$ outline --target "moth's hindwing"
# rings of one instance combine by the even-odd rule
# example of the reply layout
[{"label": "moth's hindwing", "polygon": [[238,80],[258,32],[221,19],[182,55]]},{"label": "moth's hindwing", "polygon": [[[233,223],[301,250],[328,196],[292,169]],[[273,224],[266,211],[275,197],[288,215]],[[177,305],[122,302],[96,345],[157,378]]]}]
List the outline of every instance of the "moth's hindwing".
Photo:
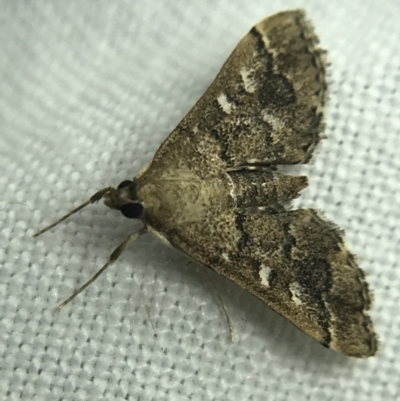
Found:
[{"label": "moth's hindwing", "polygon": [[275,165],[307,162],[322,134],[322,113],[326,98],[325,61],[321,50],[316,45],[317,39],[303,11],[290,11],[275,15],[259,23],[239,44],[205,94],[161,146],[149,168],[135,178],[137,193],[145,208],[144,222],[151,230],[163,236],[175,247],[246,289],[322,344],[350,356],[367,357],[376,354],[377,342],[370,317],[364,312],[370,308],[370,294],[362,272],[351,253],[346,249],[341,232],[333,224],[322,218],[313,210],[287,210],[285,205],[307,185],[307,177],[291,177],[275,171]]}]

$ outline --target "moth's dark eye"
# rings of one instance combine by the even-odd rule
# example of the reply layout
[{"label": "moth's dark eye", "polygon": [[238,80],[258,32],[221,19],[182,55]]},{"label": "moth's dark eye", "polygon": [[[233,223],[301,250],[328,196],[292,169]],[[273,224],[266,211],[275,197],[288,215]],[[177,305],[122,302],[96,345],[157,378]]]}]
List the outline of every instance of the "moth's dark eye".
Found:
[{"label": "moth's dark eye", "polygon": [[131,185],[132,183],[133,185],[133,181],[131,180],[125,180],[119,184],[117,188],[118,189],[120,189]]},{"label": "moth's dark eye", "polygon": [[125,217],[130,218],[140,218],[141,215],[144,209],[142,204],[140,203],[128,203],[120,207],[120,210]]}]

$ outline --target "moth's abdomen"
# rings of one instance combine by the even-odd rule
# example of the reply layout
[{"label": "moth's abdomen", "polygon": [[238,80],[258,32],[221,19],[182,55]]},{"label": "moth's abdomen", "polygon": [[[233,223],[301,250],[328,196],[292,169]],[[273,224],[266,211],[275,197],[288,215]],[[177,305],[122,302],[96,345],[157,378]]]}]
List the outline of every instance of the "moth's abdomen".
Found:
[{"label": "moth's abdomen", "polygon": [[227,173],[231,188],[230,195],[233,200],[235,207],[239,209],[254,208],[264,208],[268,211],[270,209],[282,208],[283,204],[299,196],[299,192],[308,185],[308,179],[304,176],[293,176],[287,175],[274,171],[266,169],[260,170],[255,170],[243,169],[245,170],[232,171]]}]

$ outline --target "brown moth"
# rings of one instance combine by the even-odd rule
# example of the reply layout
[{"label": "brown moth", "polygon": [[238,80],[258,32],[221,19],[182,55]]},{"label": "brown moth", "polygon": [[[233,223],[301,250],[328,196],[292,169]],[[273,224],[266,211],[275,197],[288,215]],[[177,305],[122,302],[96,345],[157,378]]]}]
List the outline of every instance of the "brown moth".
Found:
[{"label": "brown moth", "polygon": [[64,306],[99,276],[123,251],[127,245],[146,232],[186,254],[198,262],[224,276],[250,292],[300,329],[325,346],[352,357],[369,357],[377,352],[377,339],[371,319],[366,313],[371,303],[371,296],[365,278],[354,257],[346,248],[343,231],[312,209],[289,210],[287,206],[308,184],[307,177],[285,175],[277,170],[277,166],[308,162],[324,131],[323,114],[327,96],[325,51],[318,47],[318,39],[303,10],[280,12],[267,18],[251,29],[234,50],[210,87],[159,148],[152,161],[132,180],[123,181],[117,188],[108,187],[97,192],[85,203],[34,236],[43,233],[82,208],[103,198],[108,207],[119,210],[127,217],[141,219],[144,227],[129,236],[111,255],[108,261],[98,273],[60,306]]}]

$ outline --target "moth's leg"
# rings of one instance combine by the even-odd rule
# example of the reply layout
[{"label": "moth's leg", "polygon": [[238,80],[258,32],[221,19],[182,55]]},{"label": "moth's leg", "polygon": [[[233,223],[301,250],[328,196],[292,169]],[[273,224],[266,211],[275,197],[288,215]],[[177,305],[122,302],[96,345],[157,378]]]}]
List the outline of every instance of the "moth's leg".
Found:
[{"label": "moth's leg", "polygon": [[229,330],[231,339],[232,344],[235,340],[234,332],[231,320],[228,314],[227,310],[225,306],[218,290],[211,276],[209,269],[206,270],[209,276],[211,282],[214,288],[225,315],[225,316]]},{"label": "moth's leg", "polygon": [[60,310],[76,297],[79,294],[97,279],[107,268],[109,266],[116,261],[128,245],[137,239],[138,237],[147,232],[146,226],[138,231],[133,233],[126,238],[112,253],[109,257],[108,260],[102,268],[89,280],[82,286],[74,292],[71,296],[58,306],[57,310]]},{"label": "moth's leg", "polygon": [[149,321],[154,333],[155,336],[156,334],[156,332],[155,327],[153,323],[153,321],[151,317],[150,311],[150,307],[147,305],[145,305],[145,308]]},{"label": "moth's leg", "polygon": [[[222,307],[227,323],[229,330],[232,343],[236,340],[235,339],[233,327],[232,323],[222,299],[213,279],[212,280],[211,270],[213,270],[209,267],[204,265],[205,268],[209,278],[213,286],[219,301]],[[194,262],[190,261],[185,265],[187,266],[192,263]]]},{"label": "moth's leg", "polygon": [[104,197],[107,194],[115,188],[109,187],[107,187],[100,190],[93,195],[85,202],[72,210],[53,223],[47,226],[33,235],[33,237],[36,237],[51,229],[65,220],[72,215],[76,213],[85,207],[98,201]]},{"label": "moth's leg", "polygon": [[308,184],[308,180],[306,176],[290,176],[270,169],[264,166],[244,166],[239,170],[233,170],[226,172],[230,187],[230,193],[236,207],[240,209],[246,209],[275,210],[279,211],[284,208],[284,204],[298,197],[301,190],[305,188]]}]

